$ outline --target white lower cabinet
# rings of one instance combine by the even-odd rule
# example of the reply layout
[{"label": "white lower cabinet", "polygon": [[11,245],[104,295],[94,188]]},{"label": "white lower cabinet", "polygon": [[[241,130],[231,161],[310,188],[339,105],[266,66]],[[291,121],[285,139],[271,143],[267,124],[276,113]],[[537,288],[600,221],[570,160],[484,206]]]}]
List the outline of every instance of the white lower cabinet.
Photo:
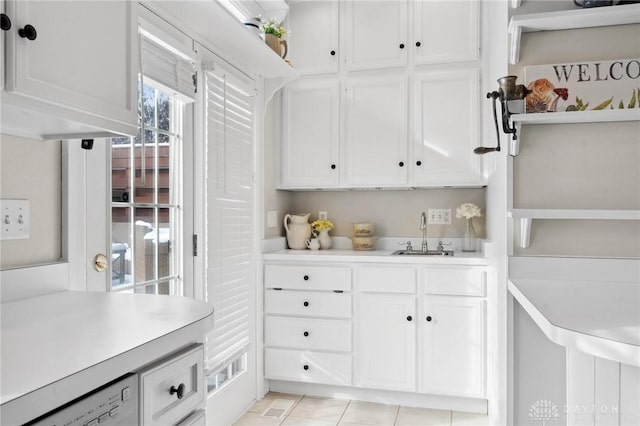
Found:
[{"label": "white lower cabinet", "polygon": [[204,359],[204,346],[200,344],[168,358],[160,361],[139,372],[140,382],[139,386],[140,398],[139,424],[144,426],[153,425],[169,425],[182,424],[180,420],[193,416],[193,423],[184,424],[198,424],[197,409],[201,407],[205,400]]},{"label": "white lower cabinet", "polygon": [[420,337],[422,349],[422,382],[419,390],[423,393],[445,394],[459,396],[484,397],[485,327],[485,301],[480,298],[428,295],[423,297],[423,315],[420,319]]},{"label": "white lower cabinet", "polygon": [[264,329],[265,359],[264,366],[266,378],[270,379],[340,385],[352,385],[352,322],[351,267],[335,266],[265,264],[265,320]]},{"label": "white lower cabinet", "polygon": [[296,350],[266,348],[265,353],[265,374],[267,378],[285,380],[341,385],[351,385],[351,354],[330,353]]},{"label": "white lower cabinet", "polygon": [[[486,366],[486,267],[466,265],[396,265],[353,263],[349,265],[317,262],[313,266],[294,263],[287,265],[266,263],[265,269],[265,376],[269,379],[350,386],[362,388],[409,392],[465,398],[485,398]],[[341,290],[330,290],[332,281]]]},{"label": "white lower cabinet", "polygon": [[356,340],[354,357],[355,373],[355,384],[360,387],[408,391],[416,391],[416,346],[415,323],[414,319],[416,308],[416,301],[413,295],[382,294],[360,294],[357,298],[357,313],[354,321],[356,325]]}]

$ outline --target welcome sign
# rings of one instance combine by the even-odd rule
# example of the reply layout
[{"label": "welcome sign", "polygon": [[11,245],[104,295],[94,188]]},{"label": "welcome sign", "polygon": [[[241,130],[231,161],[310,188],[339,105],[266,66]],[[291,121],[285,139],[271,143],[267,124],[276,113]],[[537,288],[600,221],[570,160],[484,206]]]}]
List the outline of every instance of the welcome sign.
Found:
[{"label": "welcome sign", "polygon": [[527,113],[557,112],[566,111],[583,111],[640,108],[640,59],[621,59],[619,60],[534,66],[525,67],[524,76],[526,85],[532,92],[525,99]]}]

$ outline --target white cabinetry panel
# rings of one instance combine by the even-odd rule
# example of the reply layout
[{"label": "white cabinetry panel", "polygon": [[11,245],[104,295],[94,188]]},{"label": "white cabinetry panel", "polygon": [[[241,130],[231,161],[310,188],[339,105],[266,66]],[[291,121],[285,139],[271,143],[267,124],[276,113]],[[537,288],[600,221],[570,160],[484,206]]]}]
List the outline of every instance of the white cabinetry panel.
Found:
[{"label": "white cabinetry panel", "polygon": [[342,266],[333,267],[321,266],[297,265],[271,265],[269,264],[265,266],[265,286],[268,288],[279,288],[316,291],[321,290],[334,290],[351,291],[351,268]]},{"label": "white cabinetry panel", "polygon": [[475,397],[484,397],[485,367],[485,300],[478,298],[465,298],[446,296],[427,296],[423,299],[424,312],[420,319],[423,369],[420,391],[424,393],[433,393]]},{"label": "white cabinetry panel", "polygon": [[407,31],[407,3],[403,1],[359,1],[344,1],[346,35],[345,39],[347,58],[346,63],[349,70],[373,69],[406,65],[408,48]]},{"label": "white cabinetry panel", "polygon": [[414,82],[414,160],[422,162],[420,166],[415,168],[414,183],[428,185],[442,185],[477,186],[482,182],[481,163],[481,156],[474,154],[473,149],[480,144],[479,110],[479,72],[473,68],[443,72],[428,72],[416,74]]},{"label": "white cabinetry panel", "polygon": [[384,186],[405,184],[407,179],[407,79],[405,75],[390,74],[380,75],[372,77],[360,77],[349,80],[347,88],[346,144],[345,149],[346,158],[345,183],[350,186]]},{"label": "white cabinetry panel", "polygon": [[334,79],[305,79],[289,85],[284,89],[283,106],[284,121],[283,138],[282,188],[291,187],[327,188],[336,187],[339,182],[339,82]]},{"label": "white cabinetry panel", "polygon": [[355,319],[356,337],[356,344],[354,356],[355,372],[354,378],[356,386],[394,390],[415,391],[416,364],[415,305],[415,297],[411,295],[369,294],[359,294]]},{"label": "white cabinetry panel", "polygon": [[[125,1],[59,2],[34,1],[8,1],[7,11],[13,22],[12,30],[6,33],[6,81],[5,90],[24,99],[36,100],[40,103],[62,108],[59,113],[66,118],[73,117],[89,117],[87,124],[91,124],[96,120],[109,120],[110,126],[103,121],[98,124],[134,134],[137,127],[136,79],[137,71],[137,38],[136,3]],[[26,28],[30,24],[35,30],[36,39],[30,40],[18,34],[18,29]]]},{"label": "white cabinetry panel", "polygon": [[345,385],[351,385],[351,355],[292,350],[272,349],[265,349],[265,376],[272,379],[289,380],[318,383]]},{"label": "white cabinetry panel", "polygon": [[296,70],[303,74],[309,74],[330,73],[338,71],[340,53],[339,42],[339,9],[340,3],[336,0],[314,0],[314,1],[292,2],[289,7],[288,20],[293,39],[289,44],[289,57]]},{"label": "white cabinetry panel", "polygon": [[272,314],[304,316],[315,316],[337,318],[347,318],[351,317],[351,295],[340,293],[291,291],[267,290],[265,297],[265,313]]},{"label": "white cabinetry panel", "polygon": [[275,346],[314,350],[350,352],[351,348],[351,321],[296,318],[268,316],[265,319],[265,345],[270,346]]},{"label": "white cabinetry panel", "polygon": [[479,56],[479,8],[480,2],[476,0],[440,1],[413,1],[414,9],[414,62],[418,64],[441,63],[478,60]]},{"label": "white cabinetry panel", "polygon": [[145,426],[174,424],[188,415],[203,403],[205,399],[204,360],[204,350],[203,345],[199,345],[193,349],[169,359],[162,363],[140,373],[140,424]]}]

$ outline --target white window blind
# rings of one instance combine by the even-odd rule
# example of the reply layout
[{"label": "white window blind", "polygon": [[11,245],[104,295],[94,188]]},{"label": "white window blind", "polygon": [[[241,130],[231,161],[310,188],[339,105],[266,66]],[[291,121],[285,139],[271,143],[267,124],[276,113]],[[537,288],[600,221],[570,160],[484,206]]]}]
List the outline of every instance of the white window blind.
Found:
[{"label": "white window blind", "polygon": [[214,329],[207,337],[207,367],[209,371],[215,371],[250,348],[253,321],[253,305],[255,288],[254,197],[254,108],[255,90],[217,65],[214,71],[205,72],[204,78],[207,118],[206,132],[207,150],[207,301],[214,305]]},{"label": "white window blind", "polygon": [[151,34],[141,29],[140,33],[141,37],[140,47],[142,68],[145,78],[149,78],[160,84],[162,88],[181,97],[181,101],[186,103],[195,101],[195,87],[194,77],[195,73],[194,62],[191,58],[183,55],[177,50],[168,45],[160,44],[160,40]]}]

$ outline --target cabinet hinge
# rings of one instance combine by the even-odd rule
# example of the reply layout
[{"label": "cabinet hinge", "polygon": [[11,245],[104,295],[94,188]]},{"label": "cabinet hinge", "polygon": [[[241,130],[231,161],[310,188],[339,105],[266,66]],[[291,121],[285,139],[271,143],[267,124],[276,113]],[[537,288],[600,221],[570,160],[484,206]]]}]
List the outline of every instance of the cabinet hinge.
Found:
[{"label": "cabinet hinge", "polygon": [[198,235],[196,234],[194,234],[192,239],[193,245],[193,256],[197,256],[198,254]]},{"label": "cabinet hinge", "polygon": [[192,76],[194,88],[194,93],[197,93],[197,72],[195,72]]}]

